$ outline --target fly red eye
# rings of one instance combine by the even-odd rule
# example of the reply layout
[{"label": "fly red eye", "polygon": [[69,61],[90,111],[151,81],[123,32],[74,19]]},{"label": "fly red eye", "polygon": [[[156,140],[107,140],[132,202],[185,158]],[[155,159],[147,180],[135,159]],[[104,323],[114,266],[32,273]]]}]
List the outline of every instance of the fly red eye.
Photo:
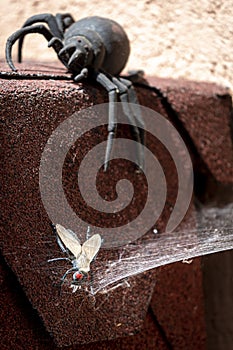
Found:
[{"label": "fly red eye", "polygon": [[79,272],[75,273],[75,279],[77,279],[78,280],[83,278],[83,274]]}]

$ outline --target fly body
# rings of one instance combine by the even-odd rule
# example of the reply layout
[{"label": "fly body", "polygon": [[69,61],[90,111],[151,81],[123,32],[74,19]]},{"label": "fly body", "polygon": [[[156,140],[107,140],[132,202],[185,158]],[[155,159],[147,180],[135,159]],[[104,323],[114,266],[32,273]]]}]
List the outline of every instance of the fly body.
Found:
[{"label": "fly body", "polygon": [[71,268],[67,270],[61,279],[62,283],[63,283],[68,274],[73,272],[73,276],[72,280],[71,287],[73,287],[73,291],[76,291],[80,282],[86,275],[87,278],[90,270],[90,265],[93,260],[97,254],[100,248],[102,240],[100,234],[95,234],[88,239],[81,245],[77,236],[73,231],[65,228],[61,224],[56,224],[55,228],[57,236],[57,241],[62,251],[66,253],[68,257],[62,258],[57,258],[48,260],[49,262],[59,260],[66,260],[73,264]]}]

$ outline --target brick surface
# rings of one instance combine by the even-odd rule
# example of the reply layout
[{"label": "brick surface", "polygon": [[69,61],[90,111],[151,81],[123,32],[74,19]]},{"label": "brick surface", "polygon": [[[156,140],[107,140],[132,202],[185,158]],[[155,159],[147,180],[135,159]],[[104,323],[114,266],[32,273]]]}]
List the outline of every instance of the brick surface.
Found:
[{"label": "brick surface", "polygon": [[[1,174],[2,189],[4,198],[2,202],[4,227],[1,243],[3,254],[6,260],[18,277],[29,299],[41,316],[46,327],[60,346],[78,343],[85,343],[107,339],[113,339],[136,332],[142,327],[154,284],[153,276],[151,272],[134,277],[129,280],[130,288],[120,287],[114,290],[108,295],[98,294],[94,304],[84,291],[73,296],[67,285],[63,285],[63,293],[59,296],[59,288],[55,286],[67,269],[67,264],[48,266],[47,259],[59,256],[60,252],[50,226],[50,222],[41,200],[39,186],[39,168],[41,155],[48,138],[61,121],[68,117],[75,111],[107,100],[107,95],[95,84],[74,84],[70,81],[60,80],[16,80],[2,79],[1,84],[1,112],[3,149],[2,158],[4,170]],[[72,187],[76,180],[75,166],[68,154],[64,169],[64,186],[68,193],[71,187],[70,202],[76,204],[79,215],[87,215],[94,220],[98,220],[96,212],[82,207],[79,200],[77,204],[78,191]],[[102,172],[99,182],[101,189],[109,192],[108,186],[113,186],[118,176],[116,169],[112,167],[110,176]],[[96,262],[101,261],[105,265],[111,256],[117,256],[117,252],[101,251]],[[92,142],[106,140],[106,130],[102,133],[94,133],[91,138]],[[137,173],[130,166],[134,183],[138,178]],[[83,156],[78,147],[76,162]],[[82,151],[89,145],[84,140]],[[106,219],[104,217],[99,219],[99,225]],[[129,215],[135,215],[133,207]],[[141,295],[140,303],[137,295]],[[85,124],[86,120],[79,121]],[[109,178],[110,184],[105,180]],[[57,266],[62,268],[54,270]],[[115,326],[121,323],[121,327]],[[56,70],[52,73],[57,74]]]},{"label": "brick surface", "polygon": [[[17,276],[30,301],[41,317],[47,330],[53,337],[59,346],[87,343],[106,339],[110,340],[137,332],[142,327],[154,285],[154,272],[148,272],[129,279],[130,288],[118,287],[106,295],[98,293],[93,306],[93,300],[83,292],[72,296],[67,285],[63,285],[63,293],[59,296],[59,288],[55,288],[61,276],[67,269],[67,264],[63,263],[59,264],[61,271],[49,266],[46,260],[60,255],[59,250],[51,229],[49,219],[41,201],[39,186],[39,168],[41,155],[48,138],[56,127],[76,110],[107,101],[107,93],[95,84],[85,83],[75,84],[60,77],[60,81],[55,79],[56,75],[63,74],[66,78],[64,70],[42,67],[34,73],[39,74],[26,80],[22,78],[10,79],[3,73],[1,83],[1,114],[3,141],[3,150],[2,157],[4,168],[1,174],[3,196],[2,200],[4,226],[2,233],[1,247],[4,258]],[[106,129],[85,139],[81,146],[77,144],[72,154],[68,154],[64,165],[63,178],[65,190],[73,207],[81,216],[86,217],[94,224],[105,225],[107,218],[99,216],[89,208],[83,208],[79,200],[80,195],[75,187],[77,165],[85,152],[91,144],[105,140],[107,136]],[[138,174],[132,165],[119,162],[116,167],[111,167],[108,174],[102,173],[99,177],[99,188],[107,193],[121,175],[122,168],[131,176],[131,180],[135,185],[136,200],[143,205],[143,196],[146,186],[142,175]],[[170,205],[175,203],[177,192],[176,188],[177,182],[169,183],[168,192],[169,201],[164,210],[158,226],[163,228],[170,215]],[[164,152],[164,148],[161,144],[157,151],[169,176],[174,166],[172,159]],[[159,99],[153,93],[150,97],[139,90],[139,96],[152,106],[156,105],[158,110],[164,112]],[[117,252],[100,251],[94,265],[106,264],[111,257],[117,256]],[[134,206],[122,214],[123,223],[136,216],[139,208]],[[48,80],[41,79],[42,74],[53,74],[52,79]],[[27,66],[26,74],[33,74],[35,66]],[[130,135],[130,131],[118,129],[118,135]],[[84,119],[79,121],[83,126],[88,121]],[[75,162],[71,161],[76,154]],[[117,219],[114,215],[111,222]],[[93,266],[93,275],[96,267]]]},{"label": "brick surface", "polygon": [[203,299],[202,286],[201,259],[195,258],[190,264],[179,262],[163,267],[157,268],[157,274],[155,291],[151,302],[151,306],[156,316],[159,323],[163,329],[169,342],[173,349],[187,349],[194,350],[198,349],[202,350],[206,349],[206,345],[204,305]]},{"label": "brick surface", "polygon": [[[56,346],[53,340],[45,328],[39,316],[28,300],[15,276],[6,264],[1,257],[0,266],[0,286],[1,290],[0,297],[0,310],[1,324],[0,328],[1,350],[9,350],[13,348],[16,350],[30,349],[56,350],[62,348]],[[161,335],[158,327],[154,322],[152,313],[147,313],[142,329],[138,334],[125,337],[112,341],[107,341],[68,347],[64,347],[64,349],[71,350],[79,349],[80,350],[91,350],[124,349],[135,350],[139,349],[158,350],[165,350],[169,349],[165,341]]]},{"label": "brick surface", "polygon": [[[205,334],[200,260],[196,259],[191,265],[179,263],[157,269],[155,272],[142,274],[129,279],[130,288],[119,287],[106,296],[98,295],[95,302],[83,294],[71,298],[67,291],[60,296],[54,285],[59,275],[43,264],[47,259],[59,255],[59,250],[50,228],[50,223],[41,201],[38,184],[38,170],[42,150],[49,136],[59,123],[76,110],[107,101],[107,93],[95,84],[86,83],[74,84],[68,80],[63,68],[54,68],[52,64],[43,66],[29,65],[24,73],[35,77],[17,77],[9,79],[6,67],[2,66],[1,85],[1,115],[4,151],[1,156],[4,164],[1,174],[3,197],[2,201],[4,226],[2,232],[1,246],[4,259],[18,278],[17,290],[24,298],[23,307],[13,291],[14,275],[2,279],[4,285],[9,280],[11,284],[4,288],[2,314],[4,319],[3,336],[5,349],[13,347],[21,349],[26,337],[33,348],[56,348],[48,333],[50,333],[59,346],[88,343],[91,345],[79,345],[79,349],[108,349],[112,347],[126,349],[164,349],[169,348],[186,349],[192,341],[194,349],[204,349]],[[203,94],[200,116],[204,115],[202,108],[205,101],[205,110],[210,121],[213,111],[208,104],[212,105],[212,100],[207,93],[221,95],[221,91],[213,86],[207,91],[207,85],[202,86],[183,83],[187,90],[179,89],[177,83],[175,112],[164,103],[164,96],[143,86],[136,87],[140,103],[157,111],[176,124],[177,112],[183,124],[181,129],[187,133],[185,142],[192,142],[196,153],[202,155],[204,163],[214,177],[227,183],[230,177],[230,170],[225,174],[214,166],[213,150],[209,147],[207,152],[200,147],[199,140],[201,134],[192,134],[202,120],[201,116],[196,124],[189,124],[191,107],[189,103],[192,96],[194,109],[198,115],[199,96]],[[156,227],[163,231],[177,197],[177,182],[173,163],[163,146],[155,142],[147,135],[148,144],[163,166],[168,184],[167,202]],[[106,129],[102,133],[97,133],[82,144],[82,153],[78,144],[67,157],[64,168],[64,186],[76,211],[82,207],[76,202],[77,190],[73,186],[76,167],[84,151],[89,149],[90,144],[106,139]],[[139,194],[137,198],[143,205],[142,194],[147,189],[142,179],[128,163],[128,168]],[[120,172],[127,165],[119,162],[110,174],[113,181],[108,183],[104,174],[99,177],[101,190],[105,190],[106,184],[113,185]],[[216,98],[218,107],[217,124],[221,113],[228,126],[229,96],[222,98]],[[157,282],[150,311],[146,318],[144,329],[137,335],[120,339],[116,338],[136,333],[142,328],[155,282]],[[107,261],[112,253],[100,251],[93,268],[93,274],[102,261]],[[222,146],[222,166],[227,166],[229,160],[228,149],[229,145],[227,140],[225,150]],[[106,218],[100,218],[88,208],[82,215],[92,217],[93,223],[99,220],[104,224]],[[159,80],[158,87],[168,96],[170,82]],[[124,213],[122,220],[138,215],[133,209]],[[23,323],[22,330],[13,334],[9,332],[10,323],[17,331]],[[130,135],[129,130],[118,129],[118,135]],[[228,138],[229,128],[224,123],[224,135]],[[76,155],[76,166],[70,160]],[[6,297],[10,298],[7,306],[4,302]],[[45,80],[44,75],[50,75],[50,80]],[[175,84],[171,84],[171,90],[175,88]],[[21,286],[27,295],[22,294]],[[181,126],[177,123],[178,131]],[[220,159],[219,153],[215,156]],[[213,137],[217,137],[216,131]]]},{"label": "brick surface", "polygon": [[[205,322],[204,299],[202,284],[202,279],[201,258],[196,258],[191,260],[175,263],[160,267],[156,269],[156,283],[151,302],[151,308],[159,324],[163,330],[167,340],[173,350],[186,349],[194,350],[198,349],[202,350],[206,349],[206,331]],[[194,208],[191,207],[182,222],[177,231],[183,232],[195,229],[196,225],[196,214]]]},{"label": "brick surface", "polygon": [[[204,348],[220,350],[231,349],[233,340],[232,335],[233,324],[232,311],[233,300],[232,295],[232,280],[231,276],[233,256],[232,251],[225,252],[206,256],[201,259],[196,259],[189,265],[178,263],[157,269],[157,283],[151,305],[170,342],[174,349],[200,349]],[[217,228],[218,208],[222,209],[233,201],[233,191],[232,184],[233,180],[232,111],[232,99],[228,90],[215,84],[192,82],[188,81],[153,78],[149,78],[150,85],[155,86],[161,94],[165,104],[168,104],[178,127],[188,143],[190,152],[193,158],[194,168],[196,175],[195,192],[201,203],[216,208],[216,221],[211,224]],[[200,320],[204,319],[198,314],[204,311],[200,309],[201,301],[201,295],[198,291],[201,287],[201,263],[202,261],[203,285],[203,290],[205,302],[205,310],[207,341],[201,336],[204,325]],[[231,227],[231,219],[226,217],[225,225]],[[162,306],[167,305],[166,311]]]},{"label": "brick surface", "polygon": [[233,159],[232,136],[232,99],[229,90],[225,88],[212,83],[199,83],[190,81],[153,78],[148,78],[150,84],[160,90],[176,113],[177,118],[188,133],[200,157],[213,177],[219,182],[227,184],[232,183],[233,179]]}]

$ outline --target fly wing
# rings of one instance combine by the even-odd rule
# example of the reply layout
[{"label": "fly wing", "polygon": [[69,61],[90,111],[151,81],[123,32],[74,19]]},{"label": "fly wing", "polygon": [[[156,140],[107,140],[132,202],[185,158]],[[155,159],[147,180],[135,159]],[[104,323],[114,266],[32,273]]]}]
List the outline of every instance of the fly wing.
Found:
[{"label": "fly wing", "polygon": [[73,231],[65,229],[62,225],[58,224],[56,224],[56,230],[58,235],[65,247],[69,249],[72,254],[77,258],[80,254],[82,249],[78,239],[76,235]]},{"label": "fly wing", "polygon": [[82,248],[82,254],[84,253],[86,257],[89,261],[89,263],[92,261],[98,252],[100,248],[101,244],[101,237],[99,234],[95,234],[89,239],[83,243]]}]

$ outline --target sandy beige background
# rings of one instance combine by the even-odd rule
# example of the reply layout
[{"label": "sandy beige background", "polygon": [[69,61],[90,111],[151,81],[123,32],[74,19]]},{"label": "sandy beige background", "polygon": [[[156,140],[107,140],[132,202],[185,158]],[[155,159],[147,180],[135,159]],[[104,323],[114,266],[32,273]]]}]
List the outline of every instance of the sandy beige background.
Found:
[{"label": "sandy beige background", "polygon": [[[222,1],[200,0],[189,1],[179,0],[141,0],[137,1],[129,0],[122,1],[118,0],[82,0],[58,1],[54,0],[38,1],[1,0],[1,11],[0,58],[4,57],[4,49],[6,40],[9,35],[20,27],[29,16],[39,13],[49,12],[54,14],[58,12],[70,12],[77,19],[87,16],[96,15],[108,17],[120,23],[126,30],[131,42],[131,53],[127,69],[139,68],[145,70],[147,74],[163,77],[183,78],[201,81],[212,81],[233,88],[232,74],[233,70],[233,0]],[[41,61],[57,59],[52,49],[48,49],[45,39],[41,36],[34,34],[27,37],[24,49],[24,59],[34,58]]]}]

